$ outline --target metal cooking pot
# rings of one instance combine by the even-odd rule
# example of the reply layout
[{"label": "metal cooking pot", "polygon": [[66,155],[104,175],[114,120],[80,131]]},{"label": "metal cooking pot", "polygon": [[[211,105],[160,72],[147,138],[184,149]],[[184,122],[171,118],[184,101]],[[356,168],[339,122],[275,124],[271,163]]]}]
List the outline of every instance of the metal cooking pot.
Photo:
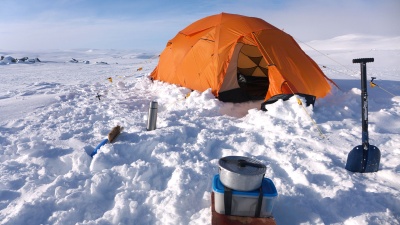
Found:
[{"label": "metal cooking pot", "polygon": [[228,156],[220,159],[219,162],[219,167],[220,179],[223,185],[234,190],[243,191],[252,191],[260,187],[264,176],[266,171],[266,166],[256,160],[247,157],[239,156]]}]

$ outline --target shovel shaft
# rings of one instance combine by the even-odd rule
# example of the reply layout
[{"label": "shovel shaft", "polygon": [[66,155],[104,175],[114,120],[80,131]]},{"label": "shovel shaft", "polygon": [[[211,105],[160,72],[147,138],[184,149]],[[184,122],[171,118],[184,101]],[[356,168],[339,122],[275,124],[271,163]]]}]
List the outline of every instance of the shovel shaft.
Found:
[{"label": "shovel shaft", "polygon": [[364,150],[368,150],[369,145],[368,128],[368,100],[367,85],[367,81],[366,62],[362,62],[360,63],[361,71],[361,87],[362,91],[361,96],[361,100],[362,106],[361,104],[362,110],[362,142],[363,148]]},{"label": "shovel shaft", "polygon": [[353,59],[353,63],[360,63],[361,77],[361,99],[362,121],[362,167],[361,172],[365,172],[367,166],[368,158],[368,153],[370,145],[369,146],[368,124],[368,102],[367,81],[367,74],[366,63],[371,62],[375,61],[374,60],[373,58],[363,58],[359,59]]},{"label": "shovel shaft", "polygon": [[368,151],[369,146],[368,127],[368,103],[367,82],[367,76],[366,63],[370,62],[374,62],[374,58],[361,58],[357,59],[353,59],[353,63],[360,63],[361,77],[361,92],[362,90],[361,96],[361,100],[362,106],[361,104],[362,116],[362,144],[364,151]]}]

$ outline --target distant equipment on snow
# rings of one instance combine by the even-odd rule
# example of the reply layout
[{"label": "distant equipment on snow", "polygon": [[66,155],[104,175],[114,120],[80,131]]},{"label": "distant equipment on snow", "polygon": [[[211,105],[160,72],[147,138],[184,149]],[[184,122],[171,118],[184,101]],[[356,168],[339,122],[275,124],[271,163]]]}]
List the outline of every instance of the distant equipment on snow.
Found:
[{"label": "distant equipment on snow", "polygon": [[11,56],[1,56],[0,64],[6,64],[21,63],[30,64],[38,62],[40,62],[42,61],[38,58],[31,59],[27,57],[23,57],[18,59]]}]

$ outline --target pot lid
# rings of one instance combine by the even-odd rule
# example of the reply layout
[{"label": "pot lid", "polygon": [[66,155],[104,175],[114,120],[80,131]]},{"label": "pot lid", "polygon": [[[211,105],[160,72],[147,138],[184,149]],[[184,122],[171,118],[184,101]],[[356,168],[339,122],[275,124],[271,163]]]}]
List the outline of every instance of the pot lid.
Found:
[{"label": "pot lid", "polygon": [[224,157],[219,160],[219,165],[220,167],[232,172],[235,173],[243,175],[254,175],[265,174],[266,170],[266,166],[260,162],[254,159],[246,157],[240,156],[226,156],[228,157]]}]

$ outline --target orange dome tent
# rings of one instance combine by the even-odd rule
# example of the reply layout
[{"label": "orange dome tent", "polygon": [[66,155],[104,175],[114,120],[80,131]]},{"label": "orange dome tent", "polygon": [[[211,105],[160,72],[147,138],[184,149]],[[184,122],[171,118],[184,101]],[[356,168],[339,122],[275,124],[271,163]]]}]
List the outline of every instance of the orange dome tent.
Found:
[{"label": "orange dome tent", "polygon": [[178,33],[174,38],[169,41],[160,56],[158,65],[151,74],[152,79],[179,85],[195,90],[204,91],[211,88],[213,94],[222,101],[239,102],[253,100],[275,101],[283,96],[290,96],[294,94],[298,94],[310,97],[315,101],[315,97],[324,97],[331,89],[326,77],[314,61],[308,56],[303,51],[291,36],[261,19],[233,14],[222,13],[203,18],[193,23]]}]

